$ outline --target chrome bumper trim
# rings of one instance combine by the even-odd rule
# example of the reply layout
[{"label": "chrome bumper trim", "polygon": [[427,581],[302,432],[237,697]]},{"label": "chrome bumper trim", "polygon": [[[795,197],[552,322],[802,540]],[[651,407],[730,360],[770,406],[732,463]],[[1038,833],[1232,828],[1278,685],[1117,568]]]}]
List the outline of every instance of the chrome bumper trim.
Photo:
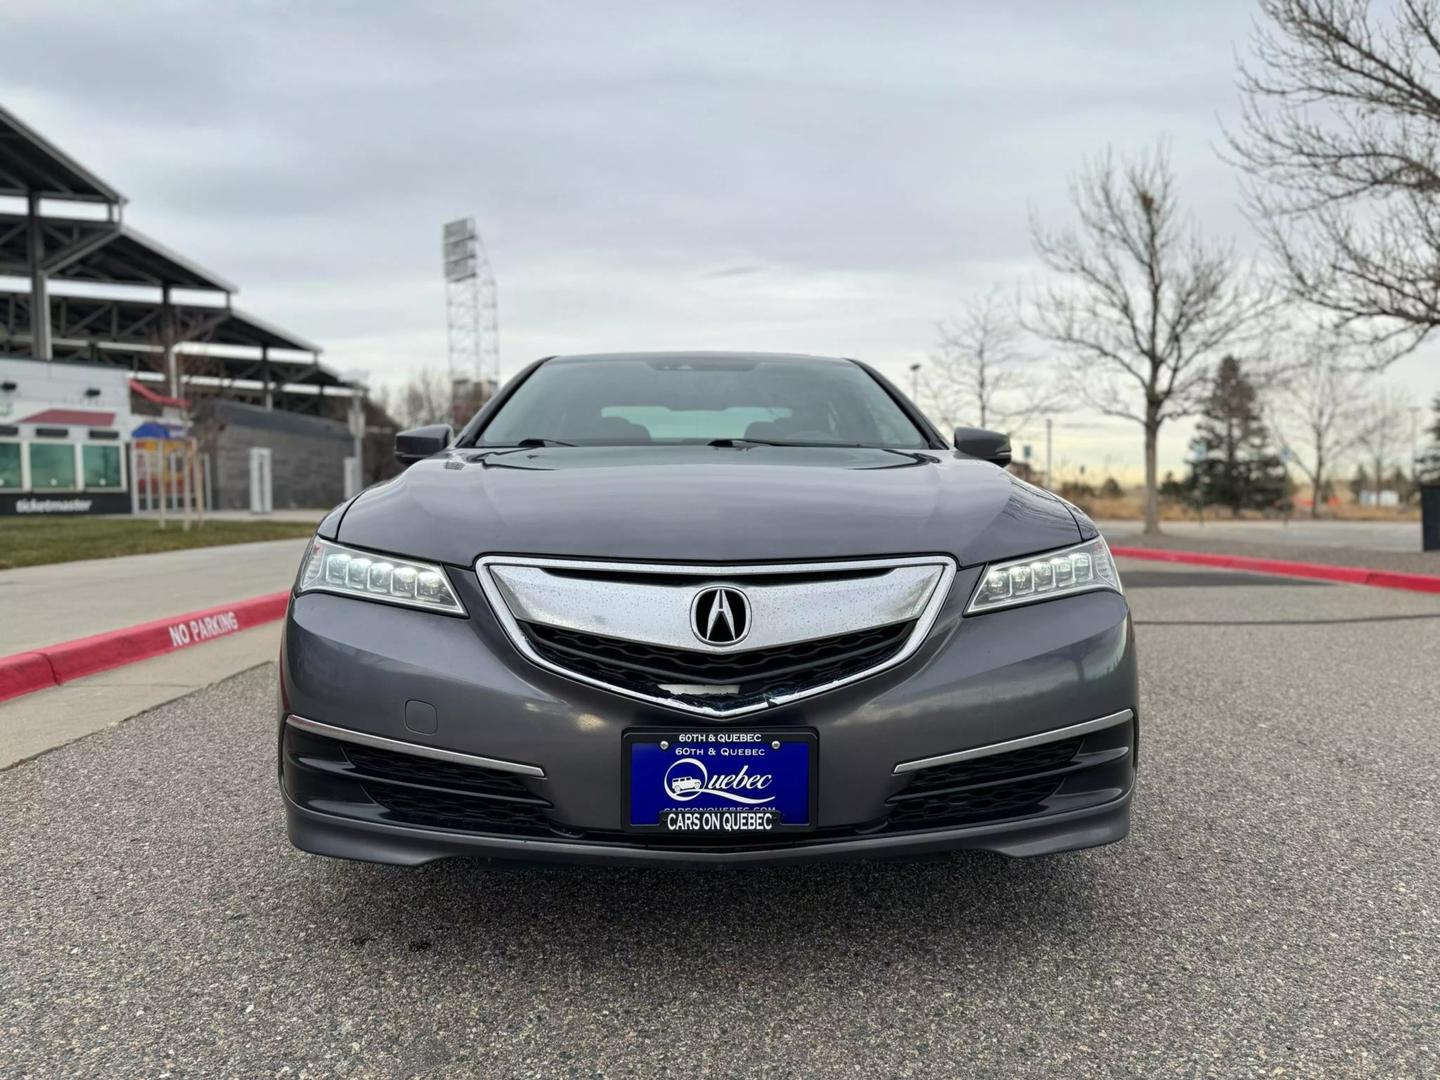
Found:
[{"label": "chrome bumper trim", "polygon": [[397,740],[334,726],[291,714],[286,716],[286,723],[299,730],[334,739],[420,757],[507,772],[537,778],[545,778],[544,770],[537,766],[497,759]]},{"label": "chrome bumper trim", "polygon": [[1017,750],[1090,733],[1131,721],[1134,716],[1133,710],[1125,709],[1100,718],[1065,727],[1015,739],[926,758],[903,762],[894,767],[893,774],[898,775],[926,768],[940,766]]},{"label": "chrome bumper trim", "polygon": [[[486,558],[478,566],[516,620],[653,646],[719,655],[790,645],[912,621],[921,615],[947,567],[935,558],[860,561],[845,563],[719,567],[674,567],[652,564],[608,564],[579,561]],[[733,587],[748,601],[749,614],[738,637],[718,645],[699,638],[693,625],[695,600],[707,587]],[[851,576],[819,582],[790,582],[785,579],[794,573],[836,573]],[[568,576],[565,571],[584,573],[582,577]],[[696,585],[697,573],[707,584]]]}]

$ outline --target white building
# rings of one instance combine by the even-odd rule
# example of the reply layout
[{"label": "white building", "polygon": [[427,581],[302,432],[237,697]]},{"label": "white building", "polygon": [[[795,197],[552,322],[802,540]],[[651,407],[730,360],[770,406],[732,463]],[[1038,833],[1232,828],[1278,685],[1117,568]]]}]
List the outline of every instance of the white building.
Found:
[{"label": "white building", "polygon": [[0,358],[0,515],[22,514],[123,513],[131,512],[129,445],[137,421],[132,413],[128,372],[89,364],[47,363]]}]

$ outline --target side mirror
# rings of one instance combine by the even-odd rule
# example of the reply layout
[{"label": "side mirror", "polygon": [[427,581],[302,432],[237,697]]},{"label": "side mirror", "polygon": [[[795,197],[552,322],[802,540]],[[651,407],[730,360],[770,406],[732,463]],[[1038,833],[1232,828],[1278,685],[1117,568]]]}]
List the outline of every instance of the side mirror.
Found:
[{"label": "side mirror", "polygon": [[397,461],[403,465],[408,466],[442,451],[451,443],[453,436],[451,427],[447,424],[433,424],[398,433],[395,440],[395,456]]},{"label": "side mirror", "polygon": [[1010,440],[1007,434],[980,428],[966,427],[957,427],[954,432],[954,447],[957,452],[1004,467],[1011,463],[1012,455]]}]

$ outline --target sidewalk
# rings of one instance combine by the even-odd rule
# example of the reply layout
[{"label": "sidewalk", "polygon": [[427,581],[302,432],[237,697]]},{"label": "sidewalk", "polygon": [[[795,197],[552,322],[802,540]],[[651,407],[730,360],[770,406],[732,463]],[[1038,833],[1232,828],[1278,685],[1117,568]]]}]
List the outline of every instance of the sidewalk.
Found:
[{"label": "sidewalk", "polygon": [[[0,657],[289,589],[309,540],[294,539],[77,562],[0,571]],[[105,671],[0,703],[0,768],[112,725],[138,713],[277,657],[282,624],[272,622],[161,656]]]},{"label": "sidewalk", "polygon": [[1144,536],[1139,521],[1101,521],[1096,523],[1111,544],[1307,562],[1421,574],[1440,574],[1440,552],[1421,552],[1420,523],[1305,521],[1297,520],[1288,525],[1278,522],[1247,522],[1217,521],[1199,525],[1194,522],[1162,522],[1160,536]]},{"label": "sidewalk", "polygon": [[0,572],[0,656],[287,589],[294,582],[308,539],[293,539],[20,568]]}]

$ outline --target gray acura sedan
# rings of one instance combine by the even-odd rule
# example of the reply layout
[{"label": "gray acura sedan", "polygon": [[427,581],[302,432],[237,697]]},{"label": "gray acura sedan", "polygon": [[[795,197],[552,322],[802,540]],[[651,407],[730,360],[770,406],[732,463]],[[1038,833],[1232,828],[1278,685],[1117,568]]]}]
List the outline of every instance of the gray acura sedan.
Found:
[{"label": "gray acura sedan", "polygon": [[323,855],[406,864],[459,855],[590,863],[742,863],[924,855],[963,847],[1032,856],[1118,841],[1128,832],[1138,736],[1136,660],[1129,611],[1107,545],[1081,510],[1009,474],[1006,436],[962,427],[949,445],[908,399],[870,367],[847,359],[744,353],[660,353],[549,357],[520,372],[456,437],[445,425],[401,433],[395,451],[408,470],[339,506],[321,524],[300,569],[283,632],[279,713],[280,781],[293,844]]}]

